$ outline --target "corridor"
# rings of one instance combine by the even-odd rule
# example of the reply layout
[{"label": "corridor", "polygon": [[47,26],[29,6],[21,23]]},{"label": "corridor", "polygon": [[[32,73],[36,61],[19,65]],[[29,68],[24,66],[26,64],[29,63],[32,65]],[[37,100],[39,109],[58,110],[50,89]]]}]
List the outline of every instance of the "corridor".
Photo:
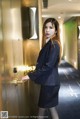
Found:
[{"label": "corridor", "polygon": [[[80,119],[80,0],[0,0],[0,111],[7,111],[8,113],[9,119],[21,119],[21,118],[25,119],[29,117],[33,118],[31,119],[37,118],[32,116],[36,116],[38,112],[38,103],[40,87],[41,86],[31,81],[23,82],[21,80],[21,76],[27,75],[26,74],[30,71],[34,71],[35,67],[39,53],[39,52],[43,45],[43,32],[42,30],[44,21],[48,18],[51,17],[56,19],[59,23],[59,34],[62,47],[62,56],[64,60],[62,60],[59,66],[59,72],[61,85],[59,93],[59,105],[57,106],[57,110],[60,118],[58,119]],[[51,116],[49,111],[44,113],[49,117],[46,119],[51,119]]]},{"label": "corridor", "polygon": [[[61,83],[61,86],[59,96],[59,104],[57,108],[60,119],[80,119],[80,71],[75,69],[69,64],[63,60],[62,61],[59,67],[59,71]],[[49,119],[51,119],[50,117]]]}]

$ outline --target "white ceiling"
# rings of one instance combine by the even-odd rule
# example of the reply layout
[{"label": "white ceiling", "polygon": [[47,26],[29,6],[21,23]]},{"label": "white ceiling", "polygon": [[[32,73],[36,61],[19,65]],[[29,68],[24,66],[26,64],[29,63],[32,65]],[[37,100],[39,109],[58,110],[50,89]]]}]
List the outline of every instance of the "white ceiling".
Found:
[{"label": "white ceiling", "polygon": [[[80,0],[71,0],[73,1],[65,0],[48,0],[48,8],[46,9],[45,10],[42,6],[42,17],[53,17],[61,21],[65,21],[71,17],[76,16],[80,16]],[[61,16],[61,19],[58,19],[58,16]]]}]

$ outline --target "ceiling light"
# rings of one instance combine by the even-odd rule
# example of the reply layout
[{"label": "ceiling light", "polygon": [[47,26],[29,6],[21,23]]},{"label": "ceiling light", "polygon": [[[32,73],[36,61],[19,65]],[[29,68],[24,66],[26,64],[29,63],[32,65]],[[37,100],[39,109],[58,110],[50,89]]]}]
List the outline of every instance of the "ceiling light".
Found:
[{"label": "ceiling light", "polygon": [[58,16],[58,19],[61,19],[61,16]]},{"label": "ceiling light", "polygon": [[73,0],[68,0],[70,2]]}]

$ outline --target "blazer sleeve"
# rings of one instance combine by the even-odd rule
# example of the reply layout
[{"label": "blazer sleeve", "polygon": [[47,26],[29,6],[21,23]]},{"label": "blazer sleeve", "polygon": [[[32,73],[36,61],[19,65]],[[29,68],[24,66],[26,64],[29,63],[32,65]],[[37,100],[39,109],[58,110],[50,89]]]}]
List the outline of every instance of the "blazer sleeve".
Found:
[{"label": "blazer sleeve", "polygon": [[[39,78],[47,74],[48,72],[49,74],[50,69],[51,71],[54,66],[56,62],[57,59],[58,61],[59,51],[59,45],[56,43],[53,44],[50,45],[52,45],[50,50],[51,50],[49,55],[49,59],[48,60],[45,64],[41,69],[38,69],[32,72],[28,73],[28,75],[30,78],[30,79],[34,81],[38,79],[36,78]],[[47,49],[46,48],[46,50],[47,50]]]}]

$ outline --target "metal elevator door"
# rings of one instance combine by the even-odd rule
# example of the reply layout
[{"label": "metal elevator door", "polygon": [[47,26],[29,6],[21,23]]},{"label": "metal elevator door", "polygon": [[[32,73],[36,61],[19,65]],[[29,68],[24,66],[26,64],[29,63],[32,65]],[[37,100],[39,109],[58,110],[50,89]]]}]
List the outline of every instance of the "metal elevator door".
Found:
[{"label": "metal elevator door", "polygon": [[[29,105],[28,98],[28,82],[27,84],[21,83],[12,83],[12,76],[14,76],[13,70],[13,66],[14,68],[16,64],[22,64],[23,60],[22,52],[22,41],[20,39],[21,35],[20,22],[20,10],[21,0],[16,1],[12,0],[0,0],[0,111],[8,111],[8,115],[10,119],[14,119],[16,118],[18,119],[23,117],[24,119],[26,115],[29,115],[29,108],[28,103]],[[19,34],[19,36],[14,36],[17,34]],[[18,16],[18,17],[15,16],[19,15]],[[19,17],[19,22],[18,20]],[[21,58],[18,57],[20,56]]]},{"label": "metal elevator door", "polygon": [[[37,104],[38,98],[39,86],[30,81],[29,81],[25,83],[19,82],[15,82],[16,75],[18,75],[18,71],[15,76],[13,70],[16,65],[23,65],[23,42],[21,39],[21,34],[22,36],[21,29],[21,0],[0,0],[0,110],[3,111],[8,111],[8,113],[9,119],[17,119],[22,118],[24,119],[30,117],[31,115],[34,116],[37,114],[37,108],[38,110]],[[37,53],[38,55],[39,47],[36,45],[38,49],[34,50],[32,48],[33,53]],[[33,41],[32,44],[35,43],[33,44],[37,43],[38,45],[38,42]],[[26,51],[25,56],[26,58],[26,53],[28,54]],[[36,58],[37,57],[34,57],[34,61]],[[34,44],[33,47],[35,47],[36,48]],[[19,78],[18,76],[17,78]]]}]

